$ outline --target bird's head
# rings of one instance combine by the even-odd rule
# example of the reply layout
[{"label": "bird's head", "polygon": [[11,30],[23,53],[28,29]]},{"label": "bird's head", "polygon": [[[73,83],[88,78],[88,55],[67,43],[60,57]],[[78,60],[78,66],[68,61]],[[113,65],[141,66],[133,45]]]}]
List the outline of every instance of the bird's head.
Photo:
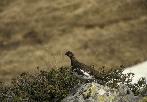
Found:
[{"label": "bird's head", "polygon": [[70,51],[68,51],[64,54],[71,58],[72,57],[74,57],[74,54]]}]

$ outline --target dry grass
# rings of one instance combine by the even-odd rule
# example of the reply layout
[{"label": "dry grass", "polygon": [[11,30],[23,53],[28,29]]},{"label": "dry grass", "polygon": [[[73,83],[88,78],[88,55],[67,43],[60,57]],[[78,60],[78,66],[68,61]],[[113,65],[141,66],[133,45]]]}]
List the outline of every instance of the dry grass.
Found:
[{"label": "dry grass", "polygon": [[40,66],[47,67],[45,66],[56,67],[62,66],[68,64],[68,59],[64,57],[64,52],[68,50],[72,50],[82,62],[89,64],[93,64],[97,66],[100,66],[104,65],[109,66],[113,66],[123,64],[131,64],[135,62],[139,62],[147,59],[147,49],[146,45],[147,41],[147,32],[146,28],[147,24],[147,4],[145,0],[127,0],[129,1],[119,0],[116,1],[112,0],[107,0],[103,1],[99,0],[85,0],[87,1],[77,0],[72,1],[64,0],[20,0],[10,0],[6,0],[9,1],[1,6],[0,19],[0,58],[1,56],[0,65],[0,79],[7,80],[15,76],[19,73],[25,71],[34,71],[35,67]]}]

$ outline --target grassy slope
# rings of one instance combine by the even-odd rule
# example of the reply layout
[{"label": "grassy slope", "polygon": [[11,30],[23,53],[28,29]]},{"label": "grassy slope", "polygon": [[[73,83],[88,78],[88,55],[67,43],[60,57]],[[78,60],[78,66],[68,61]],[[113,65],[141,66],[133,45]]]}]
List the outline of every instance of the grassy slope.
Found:
[{"label": "grassy slope", "polygon": [[72,1],[66,0],[15,0],[12,1],[6,0],[11,3],[6,4],[1,7],[0,18],[0,79],[9,79],[13,76],[16,76],[18,72],[27,71],[32,71],[37,66],[49,66],[51,67],[56,66],[67,65],[68,60],[63,54],[66,50],[70,50],[74,51],[80,60],[88,64],[93,64],[98,66],[105,65],[110,66],[123,64],[134,63],[136,60],[141,61],[147,59],[147,46],[146,48],[147,40],[147,29],[146,31],[147,23],[147,4],[145,0],[131,0],[127,1],[121,0],[113,1],[115,0],[107,0],[103,1],[99,0],[76,0]]}]

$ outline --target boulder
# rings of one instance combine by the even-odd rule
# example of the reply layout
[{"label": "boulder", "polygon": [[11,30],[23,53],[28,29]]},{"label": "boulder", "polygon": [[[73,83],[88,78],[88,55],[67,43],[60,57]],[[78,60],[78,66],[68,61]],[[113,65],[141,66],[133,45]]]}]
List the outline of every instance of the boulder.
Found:
[{"label": "boulder", "polygon": [[87,83],[82,85],[78,88],[71,92],[70,95],[63,99],[62,102],[138,102],[143,98],[140,96],[134,96],[133,92],[129,89],[126,85],[120,84],[118,89],[113,89],[106,86],[104,86],[94,82],[90,83]]}]

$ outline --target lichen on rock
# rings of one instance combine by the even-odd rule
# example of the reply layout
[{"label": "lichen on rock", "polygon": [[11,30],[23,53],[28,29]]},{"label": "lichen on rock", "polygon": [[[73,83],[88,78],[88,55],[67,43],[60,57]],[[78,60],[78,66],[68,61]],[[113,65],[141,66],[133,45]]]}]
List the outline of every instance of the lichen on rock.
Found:
[{"label": "lichen on rock", "polygon": [[132,91],[131,93],[131,91],[126,85],[120,84],[118,89],[113,89],[106,86],[101,85],[97,83],[91,82],[93,83],[87,83],[83,85],[76,90],[76,93],[72,93],[61,101],[64,102],[140,102],[138,101],[142,99],[142,97],[136,96],[135,97]]}]

